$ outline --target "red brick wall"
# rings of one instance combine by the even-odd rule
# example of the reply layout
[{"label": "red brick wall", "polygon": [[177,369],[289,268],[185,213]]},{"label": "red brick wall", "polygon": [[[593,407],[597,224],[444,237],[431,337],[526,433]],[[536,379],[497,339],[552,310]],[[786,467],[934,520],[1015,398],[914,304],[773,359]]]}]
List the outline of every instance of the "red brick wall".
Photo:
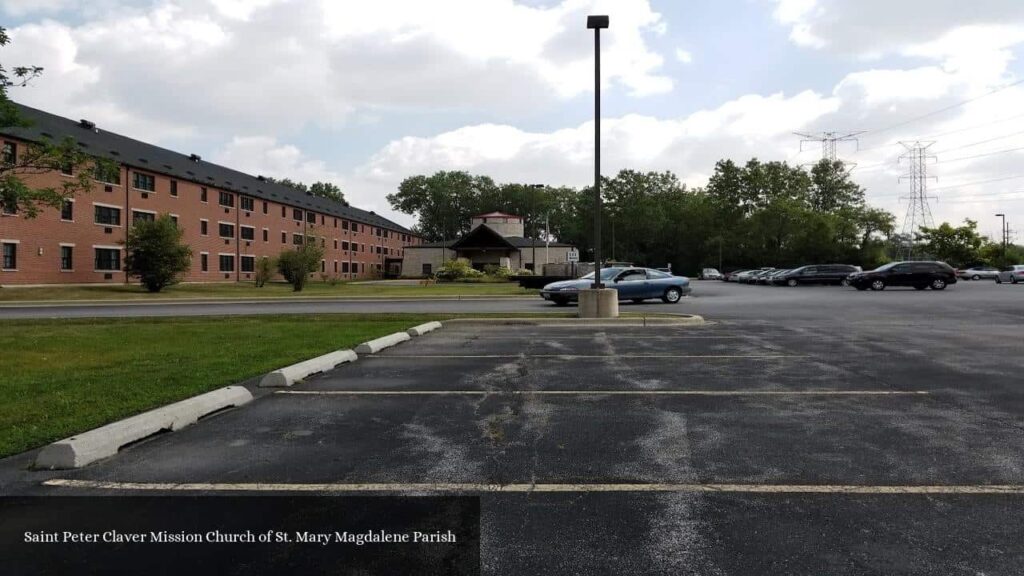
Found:
[{"label": "red brick wall", "polygon": [[[183,281],[205,282],[250,281],[253,274],[241,271],[241,256],[274,257],[284,250],[294,248],[292,234],[308,234],[323,238],[325,274],[343,279],[372,277],[378,264],[383,268],[385,257],[402,258],[404,245],[420,243],[420,239],[411,236],[403,242],[401,233],[389,230],[387,239],[376,235],[377,229],[370,225],[349,221],[347,231],[342,218],[316,213],[316,224],[306,222],[306,209],[302,221],[293,220],[293,207],[253,197],[253,210],[241,210],[241,194],[231,192],[233,207],[220,206],[218,188],[207,186],[207,202],[201,202],[202,185],[177,179],[177,197],[171,195],[172,178],[151,171],[122,166],[120,185],[94,184],[90,192],[77,194],[74,200],[73,222],[62,221],[60,210],[47,209],[34,219],[25,219],[22,214],[0,216],[0,241],[17,241],[17,271],[0,271],[0,284],[121,283],[127,281],[123,272],[103,273],[94,270],[94,246],[118,246],[124,239],[134,210],[175,215],[184,234],[183,240],[193,249],[192,268]],[[94,223],[94,203],[121,207],[121,226],[103,226]],[[32,186],[58,186],[65,177],[55,172],[25,177]],[[134,190],[132,173],[137,171],[155,176],[155,192]],[[60,271],[61,243],[73,245],[74,266],[72,271]],[[220,254],[234,255],[234,271],[225,273],[219,270]],[[219,237],[220,222],[234,225],[233,238]],[[251,226],[254,230],[253,240],[241,239],[241,226]],[[208,253],[208,272],[201,271],[201,253]],[[345,243],[359,243],[360,250],[344,250]],[[208,221],[207,235],[201,235],[201,218]],[[382,246],[389,256],[376,253],[376,246]],[[351,263],[358,264],[358,272],[353,275]],[[285,243],[281,241],[282,232],[286,234]],[[18,143],[19,153],[25,144]]]}]

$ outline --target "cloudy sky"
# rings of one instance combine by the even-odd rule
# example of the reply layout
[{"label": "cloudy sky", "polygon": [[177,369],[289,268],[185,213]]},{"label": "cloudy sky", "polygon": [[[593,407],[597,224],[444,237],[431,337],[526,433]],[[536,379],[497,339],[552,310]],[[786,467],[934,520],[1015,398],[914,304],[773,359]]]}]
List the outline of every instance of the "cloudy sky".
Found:
[{"label": "cloudy sky", "polygon": [[840,157],[857,165],[854,174],[873,202],[903,217],[908,182],[899,182],[901,141],[931,140],[935,220],[977,219],[983,232],[998,236],[997,212],[1005,212],[1024,241],[1024,82],[1024,3],[1019,0],[525,0],[148,0],[0,0],[13,43],[2,51],[4,65],[34,64],[46,67],[44,76],[12,94],[17,101],[69,117],[90,119],[103,128],[256,173],[310,181],[324,178],[339,183],[353,202],[411,225],[409,216],[391,214],[385,198],[405,176],[445,169],[466,169],[504,181],[580,186],[592,179],[592,34],[584,28],[587,13],[609,13],[612,27],[603,36],[604,166],[608,175],[622,168],[671,170],[693,185],[703,185],[718,158],[815,161],[821,146],[801,144],[794,131],[861,132],[858,143],[839,144]]}]

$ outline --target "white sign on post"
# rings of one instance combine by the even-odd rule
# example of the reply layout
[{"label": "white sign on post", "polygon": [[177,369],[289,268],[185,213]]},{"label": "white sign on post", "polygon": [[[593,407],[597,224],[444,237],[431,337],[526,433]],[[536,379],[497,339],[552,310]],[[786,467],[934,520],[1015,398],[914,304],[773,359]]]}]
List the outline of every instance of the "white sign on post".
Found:
[{"label": "white sign on post", "polygon": [[571,249],[567,254],[567,262],[579,262],[579,252],[575,249]]}]

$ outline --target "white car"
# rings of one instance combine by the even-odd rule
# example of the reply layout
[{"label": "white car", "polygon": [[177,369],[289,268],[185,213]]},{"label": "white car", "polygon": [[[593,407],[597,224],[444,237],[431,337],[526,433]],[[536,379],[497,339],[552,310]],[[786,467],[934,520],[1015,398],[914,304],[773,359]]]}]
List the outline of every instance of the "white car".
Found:
[{"label": "white car", "polygon": [[977,266],[958,271],[958,277],[965,280],[977,280],[986,279],[990,280],[995,279],[998,275],[999,271],[997,268],[989,266]]},{"label": "white car", "polygon": [[995,279],[996,283],[1000,283],[1008,282],[1013,284],[1024,283],[1024,264],[1018,264],[1006,268],[999,272]]},{"label": "white car", "polygon": [[698,279],[703,280],[722,280],[722,275],[717,269],[713,268],[704,268],[698,276]]}]

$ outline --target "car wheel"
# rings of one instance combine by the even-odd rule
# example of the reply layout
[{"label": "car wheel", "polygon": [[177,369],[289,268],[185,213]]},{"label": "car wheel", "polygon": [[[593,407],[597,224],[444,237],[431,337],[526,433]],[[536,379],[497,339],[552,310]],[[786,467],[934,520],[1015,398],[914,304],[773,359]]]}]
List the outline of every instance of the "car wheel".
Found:
[{"label": "car wheel", "polygon": [[995,280],[996,284],[1001,284],[1002,282],[1001,278],[998,276],[996,276]]},{"label": "car wheel", "polygon": [[557,306],[563,307],[568,305],[568,299],[562,298],[554,298],[553,297],[552,302]]},{"label": "car wheel", "polygon": [[798,285],[798,281],[794,278],[792,278],[787,280],[786,284],[790,287],[795,287]]},{"label": "car wheel", "polygon": [[845,278],[840,281],[840,285],[844,287],[849,287],[850,285],[850,283],[848,279]]},{"label": "car wheel", "polygon": [[930,285],[933,290],[944,290],[947,284],[946,281],[940,278],[937,278],[932,281]]},{"label": "car wheel", "polygon": [[662,299],[665,303],[678,303],[682,295],[681,291],[675,287],[669,287],[665,292]]},{"label": "car wheel", "polygon": [[876,279],[871,282],[870,286],[872,290],[876,291],[880,291],[885,289],[886,285],[884,281],[880,279]]},{"label": "car wheel", "polygon": [[1011,277],[1011,284],[1017,284],[1018,282],[1017,278],[1015,277]]},{"label": "car wheel", "polygon": [[971,277],[972,280],[976,281],[980,280],[980,276],[976,274]]}]

